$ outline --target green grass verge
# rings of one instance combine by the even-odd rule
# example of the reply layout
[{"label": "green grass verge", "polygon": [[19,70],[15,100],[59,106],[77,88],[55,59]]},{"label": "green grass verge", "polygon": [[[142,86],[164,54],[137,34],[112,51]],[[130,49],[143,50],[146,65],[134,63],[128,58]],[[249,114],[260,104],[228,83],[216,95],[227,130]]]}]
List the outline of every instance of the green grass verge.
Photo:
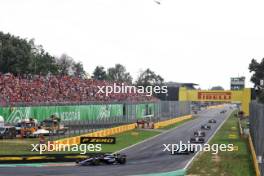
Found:
[{"label": "green grass verge", "polygon": [[235,118],[233,113],[221,128],[216,134],[210,142],[210,144],[234,144],[234,146],[238,146],[238,150],[230,152],[224,152],[219,151],[219,153],[215,155],[210,152],[204,152],[194,160],[192,164],[187,173],[190,175],[213,176],[251,176],[255,175],[254,172],[253,164],[250,152],[248,148],[247,141],[246,139],[240,138],[237,118]]},{"label": "green grass verge", "polygon": [[[139,142],[156,135],[161,133],[160,132],[151,130],[139,130],[135,129],[130,131],[113,136],[116,137],[116,144],[102,144],[102,151],[100,152],[114,152]],[[0,155],[18,155],[35,154],[39,154],[36,152],[31,152],[32,147],[31,144],[36,144],[38,143],[38,139],[11,139],[9,140],[0,140]],[[76,152],[49,152],[54,154],[57,153],[80,153],[80,151]]]},{"label": "green grass verge", "polygon": [[31,144],[35,144],[39,142],[37,138],[33,138],[29,139],[12,139],[0,140],[0,155],[16,155],[33,154],[37,154],[34,152],[30,152],[32,148]]}]

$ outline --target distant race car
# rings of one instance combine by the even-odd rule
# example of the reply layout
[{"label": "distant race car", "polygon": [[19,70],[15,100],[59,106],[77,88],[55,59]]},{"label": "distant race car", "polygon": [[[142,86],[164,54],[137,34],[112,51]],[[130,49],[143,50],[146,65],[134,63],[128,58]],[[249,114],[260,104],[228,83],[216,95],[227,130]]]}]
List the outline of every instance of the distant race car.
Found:
[{"label": "distant race car", "polygon": [[227,112],[226,110],[222,110],[221,112],[220,110],[220,114],[223,114]]},{"label": "distant race car", "polygon": [[211,119],[207,122],[210,123],[216,123],[216,120],[215,119]]},{"label": "distant race car", "polygon": [[174,155],[188,155],[194,153],[195,151],[194,147],[190,147],[188,148],[187,146],[186,148],[179,150],[181,149],[179,149],[175,151],[171,151],[171,154]]},{"label": "distant race car", "polygon": [[194,132],[194,136],[197,137],[205,137],[205,132],[200,130],[198,130]]},{"label": "distant race car", "polygon": [[190,141],[192,143],[204,143],[205,141],[206,140],[202,137],[193,137],[195,138],[191,138]]},{"label": "distant race car", "polygon": [[77,166],[96,166],[104,164],[120,164],[122,165],[126,163],[126,155],[120,154],[103,154],[105,155],[101,155],[86,159],[82,161],[76,161]]},{"label": "distant race car", "polygon": [[211,126],[209,125],[205,125],[207,124],[203,125],[202,124],[201,129],[206,130],[211,130]]}]

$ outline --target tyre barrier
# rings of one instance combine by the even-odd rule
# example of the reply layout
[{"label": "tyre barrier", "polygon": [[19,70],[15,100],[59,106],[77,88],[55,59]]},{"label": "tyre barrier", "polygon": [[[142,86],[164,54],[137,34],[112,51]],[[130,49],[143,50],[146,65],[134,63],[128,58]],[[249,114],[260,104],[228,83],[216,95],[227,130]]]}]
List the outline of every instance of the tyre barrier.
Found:
[{"label": "tyre barrier", "polygon": [[83,137],[103,137],[110,136],[121,133],[132,130],[136,128],[136,123],[132,123],[134,124],[123,125],[116,127],[106,129],[97,131],[90,133],[85,134],[83,135],[72,137],[67,138],[54,141],[51,143],[58,144],[70,144],[68,145],[80,144],[80,138]]},{"label": "tyre barrier", "polygon": [[[116,127],[111,128],[97,131],[96,132],[88,133],[83,135],[72,137],[67,138],[54,141],[51,143],[58,144],[70,144],[68,145],[80,144],[80,138],[83,137],[103,137],[110,136],[118,134],[132,130],[136,128],[137,124],[136,123],[132,123],[134,124],[123,125]],[[161,121],[154,124],[154,129],[155,129],[167,126],[178,122],[192,118],[192,115],[188,115],[184,116],[173,118],[169,120]]]}]

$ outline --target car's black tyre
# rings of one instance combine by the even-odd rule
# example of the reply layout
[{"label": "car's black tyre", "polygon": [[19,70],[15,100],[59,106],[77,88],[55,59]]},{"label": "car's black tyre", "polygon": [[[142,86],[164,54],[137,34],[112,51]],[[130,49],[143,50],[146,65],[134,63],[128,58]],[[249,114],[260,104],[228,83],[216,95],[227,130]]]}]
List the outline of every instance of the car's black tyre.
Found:
[{"label": "car's black tyre", "polygon": [[126,158],[122,157],[118,159],[118,163],[121,164],[125,164],[126,162]]},{"label": "car's black tyre", "polygon": [[92,161],[92,165],[96,166],[100,164],[100,161],[97,159],[93,159]]}]

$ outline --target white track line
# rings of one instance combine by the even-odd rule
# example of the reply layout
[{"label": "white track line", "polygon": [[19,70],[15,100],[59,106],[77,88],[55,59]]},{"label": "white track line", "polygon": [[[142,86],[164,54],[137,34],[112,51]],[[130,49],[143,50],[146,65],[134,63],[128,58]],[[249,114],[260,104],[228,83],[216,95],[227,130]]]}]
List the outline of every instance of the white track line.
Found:
[{"label": "white track line", "polygon": [[[210,137],[206,143],[207,144],[208,144],[218,131],[223,125],[226,121],[228,119],[229,119],[230,116],[234,110],[232,110],[228,115],[225,120],[221,123],[215,131]],[[192,162],[198,155],[201,151],[199,151],[191,158],[183,169],[185,169],[185,170],[189,167]]]}]

